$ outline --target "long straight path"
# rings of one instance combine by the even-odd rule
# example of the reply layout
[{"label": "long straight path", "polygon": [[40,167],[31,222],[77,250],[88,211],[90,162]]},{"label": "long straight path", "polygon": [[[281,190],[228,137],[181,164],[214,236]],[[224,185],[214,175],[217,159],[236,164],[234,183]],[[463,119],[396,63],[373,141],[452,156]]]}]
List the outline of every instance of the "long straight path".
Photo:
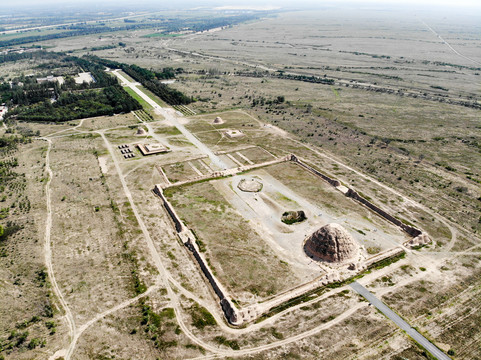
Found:
[{"label": "long straight path", "polygon": [[373,305],[387,317],[391,320],[428,351],[435,357],[439,360],[450,360],[450,358],[433,344],[413,328],[405,321],[380,300],[376,297],[367,289],[358,282],[354,282],[350,284],[351,288],[362,296]]},{"label": "long straight path", "polygon": [[139,83],[132,82],[125,78],[117,69],[111,72],[122,81],[123,85],[127,86],[131,89],[150,105],[153,107],[155,112],[161,115],[180,131],[188,140],[204,154],[208,156],[214,166],[221,170],[227,169],[229,167],[204,144],[183,125],[175,115],[175,111],[168,111],[167,109],[163,108],[146,94],[138,87]]},{"label": "long straight path", "polygon": [[[46,199],[46,207],[47,214],[45,230],[45,239],[44,246],[45,262],[52,289],[59,301],[61,306],[65,312],[65,317],[69,330],[69,341],[72,341],[76,334],[76,326],[74,318],[70,309],[56,280],[53,267],[52,256],[51,234],[52,224],[52,210],[51,195],[52,193],[50,185],[53,178],[53,172],[50,166],[50,154],[52,147],[52,141],[47,138],[40,138],[48,142],[48,146],[45,159],[45,168],[48,175],[48,179],[45,187]],[[60,354],[64,355],[66,349],[62,349],[56,354]],[[69,359],[68,353],[66,357],[66,359]]]},{"label": "long straight path", "polygon": [[453,46],[449,43],[439,34],[432,28],[426,23],[423,21],[421,22],[435,35],[447,46],[449,47],[451,51],[455,53],[457,55],[478,65],[481,65],[481,62],[478,61],[464,55],[459,52],[455,49],[454,50]]}]

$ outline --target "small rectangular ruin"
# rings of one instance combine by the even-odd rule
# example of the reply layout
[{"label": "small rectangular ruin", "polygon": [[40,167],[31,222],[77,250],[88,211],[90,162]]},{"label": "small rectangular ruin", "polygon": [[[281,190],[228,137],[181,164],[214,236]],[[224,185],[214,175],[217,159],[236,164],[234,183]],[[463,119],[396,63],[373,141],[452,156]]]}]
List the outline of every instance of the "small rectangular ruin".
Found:
[{"label": "small rectangular ruin", "polygon": [[150,144],[137,144],[137,146],[140,151],[144,156],[162,153],[166,153],[171,151],[170,149],[163,145],[159,143],[152,143]]},{"label": "small rectangular ruin", "polygon": [[238,130],[227,130],[223,133],[229,138],[237,138],[245,136],[245,135],[242,131]]}]

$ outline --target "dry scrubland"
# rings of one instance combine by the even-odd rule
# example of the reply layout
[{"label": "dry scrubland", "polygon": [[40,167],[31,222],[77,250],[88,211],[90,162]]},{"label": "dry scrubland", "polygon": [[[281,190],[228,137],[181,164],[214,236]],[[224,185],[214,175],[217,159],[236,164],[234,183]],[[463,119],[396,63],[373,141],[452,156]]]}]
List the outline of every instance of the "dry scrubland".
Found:
[{"label": "dry scrubland", "polygon": [[[456,354],[455,359],[480,358],[480,218],[480,109],[344,86],[354,81],[380,87],[473,101],[480,98],[479,40],[475,16],[459,19],[453,16],[392,14],[326,10],[315,13],[281,13],[272,18],[215,32],[170,38],[142,38],[150,29],[45,41],[54,50],[72,50],[80,56],[86,43],[93,46],[126,42],[126,47],[93,52],[98,56],[158,69],[168,66],[185,68],[173,87],[200,100],[189,106],[201,115],[185,121],[185,126],[214,151],[234,152],[251,145],[261,146],[273,155],[254,147],[241,152],[256,163],[293,152],[361,193],[382,208],[428,232],[436,244],[409,253],[404,260],[362,278],[367,287],[437,345]],[[94,118],[62,124],[21,124],[44,136],[62,130],[51,137],[52,201],[52,260],[57,282],[78,326],[142,293],[159,277],[114,163],[115,158],[141,217],[166,268],[181,305],[180,319],[173,311],[167,291],[160,285],[144,297],[113,312],[84,329],[72,359],[191,358],[214,353],[204,347],[212,346],[219,351],[254,349],[237,357],[248,359],[348,358],[373,359],[381,357],[424,359],[423,351],[394,326],[347,287],[326,290],[291,309],[284,309],[248,329],[226,329],[213,295],[186,250],[179,243],[158,199],[151,192],[153,185],[164,181],[157,168],[162,167],[171,181],[188,179],[196,175],[186,160],[203,169],[199,152],[178,130],[146,108],[156,121],[150,123],[157,136],[174,151],[165,155],[124,160],[116,145],[154,142],[152,135],[135,136],[139,122],[133,114]],[[1,154],[3,160],[17,158],[15,173],[22,174],[4,186],[1,209],[10,208],[7,220],[23,227],[0,246],[1,299],[0,344],[13,347],[1,355],[8,359],[45,358],[69,343],[67,322],[46,274],[43,252],[46,215],[46,141],[31,138],[31,143],[19,145],[19,150]],[[172,189],[171,200],[204,243],[218,277],[237,297],[266,296],[296,284],[297,279],[208,182]],[[335,78],[335,85],[322,85],[274,77],[254,77],[251,72],[267,70]],[[0,65],[1,76],[38,71],[30,60]],[[295,171],[283,181],[299,181],[298,192],[310,197],[309,179],[298,179]],[[426,27],[426,23],[462,54],[475,60],[478,64],[457,55]],[[230,140],[222,135],[222,129],[241,129],[247,136]],[[210,122],[219,115],[226,123],[213,127]],[[110,152],[97,130],[104,133],[114,152]],[[288,340],[314,329],[314,335]],[[265,170],[278,175],[279,166]],[[405,196],[423,205],[415,207]],[[278,126],[267,127],[255,119]],[[197,212],[208,210],[199,220]]]}]

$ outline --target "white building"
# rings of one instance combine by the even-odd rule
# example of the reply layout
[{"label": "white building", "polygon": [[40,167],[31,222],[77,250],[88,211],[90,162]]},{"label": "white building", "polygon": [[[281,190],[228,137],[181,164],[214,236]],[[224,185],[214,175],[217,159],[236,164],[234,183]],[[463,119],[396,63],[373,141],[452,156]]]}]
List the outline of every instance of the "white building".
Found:
[{"label": "white building", "polygon": [[8,109],[6,106],[0,106],[0,120],[3,120],[5,114],[7,113]]}]

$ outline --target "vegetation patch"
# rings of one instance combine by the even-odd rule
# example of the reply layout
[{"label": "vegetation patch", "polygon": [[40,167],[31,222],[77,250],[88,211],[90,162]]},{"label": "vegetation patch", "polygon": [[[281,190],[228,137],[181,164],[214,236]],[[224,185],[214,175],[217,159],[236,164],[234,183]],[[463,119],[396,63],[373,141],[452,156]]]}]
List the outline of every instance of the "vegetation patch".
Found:
[{"label": "vegetation patch", "polygon": [[203,329],[208,326],[213,326],[217,324],[215,319],[209,311],[205,308],[197,304],[194,304],[190,309],[190,311],[192,319],[192,325],[199,329]]}]

